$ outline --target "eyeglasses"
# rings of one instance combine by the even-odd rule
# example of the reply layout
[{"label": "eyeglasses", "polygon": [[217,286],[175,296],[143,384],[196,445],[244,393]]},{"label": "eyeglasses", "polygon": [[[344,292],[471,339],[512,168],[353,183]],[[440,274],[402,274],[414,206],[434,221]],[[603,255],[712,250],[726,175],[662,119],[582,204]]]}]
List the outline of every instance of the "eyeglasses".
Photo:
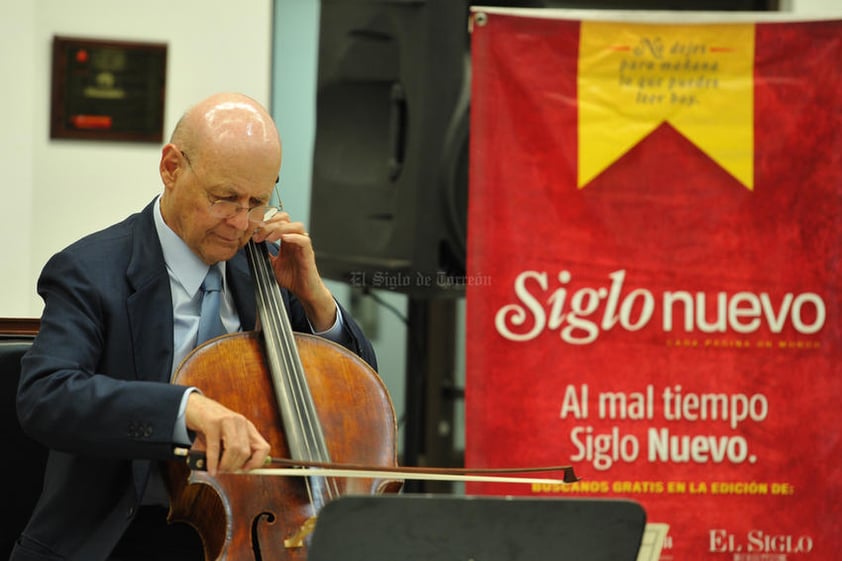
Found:
[{"label": "eyeglasses", "polygon": [[246,212],[250,223],[254,224],[261,225],[272,216],[283,209],[276,206],[266,204],[253,207],[243,207],[232,201],[221,199],[213,199],[209,193],[206,193],[211,203],[209,209],[210,214],[216,218],[228,220],[238,216],[243,212]]},{"label": "eyeglasses", "polygon": [[[209,212],[213,217],[224,220],[232,219],[238,216],[245,211],[251,224],[262,224],[272,216],[283,209],[282,203],[278,206],[263,204],[252,207],[244,207],[233,201],[216,198],[205,190],[205,194],[210,202]],[[191,170],[195,173],[190,159],[186,152],[179,149],[179,151],[186,161]]]}]

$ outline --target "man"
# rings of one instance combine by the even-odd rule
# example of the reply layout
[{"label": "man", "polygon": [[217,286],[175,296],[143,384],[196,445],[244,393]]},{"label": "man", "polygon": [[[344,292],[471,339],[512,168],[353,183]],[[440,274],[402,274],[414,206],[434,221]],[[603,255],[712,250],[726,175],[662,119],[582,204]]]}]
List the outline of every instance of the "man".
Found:
[{"label": "man", "polygon": [[221,319],[226,331],[254,330],[256,310],[253,284],[242,249],[249,239],[281,246],[271,260],[278,284],[289,294],[288,311],[295,330],[319,334],[346,346],[376,368],[373,349],[351,317],[340,308],[318,274],[311,241],[301,222],[292,222],[286,212],[266,213],[281,164],[281,142],[271,116],[260,104],[241,94],[218,94],[187,110],[162,151],[159,167],[164,192],[143,210],[112,227],[82,239],[51,258],[41,274],[37,288],[45,303],[40,332],[23,362],[17,410],[23,429],[50,449],[43,493],[12,554],[11,561],[58,559],[89,561],[129,559],[202,559],[201,549],[191,529],[165,523],[166,499],[157,462],[172,460],[174,447],[195,445],[206,451],[208,472],[247,470],[261,466],[270,452],[266,439],[249,419],[192,389],[168,383],[180,362],[197,343],[203,279],[213,265],[223,272]]}]

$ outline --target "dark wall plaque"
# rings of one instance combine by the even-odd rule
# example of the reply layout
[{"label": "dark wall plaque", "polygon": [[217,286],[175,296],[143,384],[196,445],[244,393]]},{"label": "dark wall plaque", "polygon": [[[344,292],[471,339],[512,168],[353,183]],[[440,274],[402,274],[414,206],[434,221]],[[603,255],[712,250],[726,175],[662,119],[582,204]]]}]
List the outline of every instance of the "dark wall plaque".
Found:
[{"label": "dark wall plaque", "polygon": [[163,139],[163,127],[167,44],[96,40],[55,36],[53,46],[50,137],[58,138],[135,141],[160,143]]}]

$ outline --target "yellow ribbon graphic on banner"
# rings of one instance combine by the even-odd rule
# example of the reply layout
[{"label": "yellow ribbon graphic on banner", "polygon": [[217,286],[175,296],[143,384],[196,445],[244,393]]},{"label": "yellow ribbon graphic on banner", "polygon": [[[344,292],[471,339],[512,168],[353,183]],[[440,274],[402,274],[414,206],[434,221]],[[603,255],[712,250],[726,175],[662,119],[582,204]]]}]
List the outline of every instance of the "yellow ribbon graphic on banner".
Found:
[{"label": "yellow ribbon graphic on banner", "polygon": [[754,24],[703,24],[679,25],[600,22],[582,22],[578,70],[579,162],[578,187],[582,188],[665,121],[671,125],[749,189],[753,189],[754,161],[753,106]]}]

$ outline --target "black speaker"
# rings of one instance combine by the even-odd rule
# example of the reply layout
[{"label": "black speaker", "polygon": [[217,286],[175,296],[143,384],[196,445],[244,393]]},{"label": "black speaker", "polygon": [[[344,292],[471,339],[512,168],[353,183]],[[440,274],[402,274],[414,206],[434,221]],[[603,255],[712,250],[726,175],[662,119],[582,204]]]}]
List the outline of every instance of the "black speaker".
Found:
[{"label": "black speaker", "polygon": [[363,287],[389,289],[417,296],[460,295],[464,291],[470,74],[467,0],[321,0],[318,70],[316,130],[310,224],[319,270],[324,277]]}]

